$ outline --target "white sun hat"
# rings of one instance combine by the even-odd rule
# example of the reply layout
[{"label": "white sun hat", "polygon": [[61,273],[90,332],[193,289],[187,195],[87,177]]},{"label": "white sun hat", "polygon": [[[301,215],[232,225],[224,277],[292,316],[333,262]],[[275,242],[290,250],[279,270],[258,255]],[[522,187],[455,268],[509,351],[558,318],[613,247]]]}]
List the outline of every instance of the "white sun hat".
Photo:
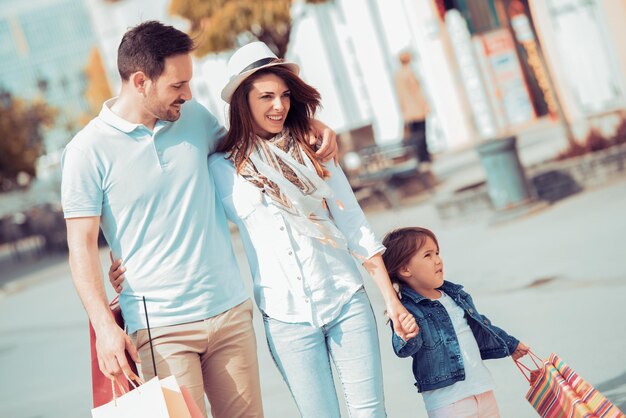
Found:
[{"label": "white sun hat", "polygon": [[278,60],[277,56],[273,53],[265,43],[259,41],[250,43],[240,48],[233,54],[228,63],[227,70],[230,79],[221,92],[221,97],[225,102],[230,103],[233,93],[245,79],[259,70],[270,67],[280,65],[286,67],[297,75],[299,72],[299,66],[292,62]]}]

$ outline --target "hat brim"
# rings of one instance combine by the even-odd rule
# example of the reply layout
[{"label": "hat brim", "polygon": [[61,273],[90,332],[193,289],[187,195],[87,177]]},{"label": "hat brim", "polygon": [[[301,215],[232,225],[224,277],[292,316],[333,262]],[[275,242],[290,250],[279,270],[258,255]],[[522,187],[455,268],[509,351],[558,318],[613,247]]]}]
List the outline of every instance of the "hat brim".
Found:
[{"label": "hat brim", "polygon": [[221,92],[221,97],[225,102],[230,103],[233,94],[242,82],[256,72],[270,67],[277,66],[282,66],[286,67],[295,74],[298,75],[300,70],[299,66],[297,64],[290,62],[273,62],[247,71],[239,74],[231,78],[225,86]]}]

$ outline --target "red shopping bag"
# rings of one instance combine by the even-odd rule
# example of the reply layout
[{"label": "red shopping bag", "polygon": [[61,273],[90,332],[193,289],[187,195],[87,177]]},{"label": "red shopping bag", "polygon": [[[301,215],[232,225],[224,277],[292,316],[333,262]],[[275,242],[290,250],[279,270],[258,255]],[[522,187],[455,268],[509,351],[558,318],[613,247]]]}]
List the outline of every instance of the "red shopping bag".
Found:
[{"label": "red shopping bag", "polygon": [[[89,325],[90,331],[91,365],[92,375],[92,384],[93,404],[94,408],[109,402],[113,399],[114,394],[112,391],[111,380],[102,374],[99,367],[96,346],[96,337],[95,332],[90,321]],[[119,304],[118,297],[115,297],[109,305],[113,316],[116,322],[120,328],[124,329],[124,322]],[[126,353],[126,358],[134,373],[138,375],[136,365],[128,353]],[[120,384],[125,393],[132,389],[127,379],[124,379]]]},{"label": "red shopping bag", "polygon": [[525,398],[542,418],[559,418],[563,417],[576,418],[626,418],[622,412],[590,384],[583,379],[557,355],[553,353],[548,360],[544,361],[530,351],[530,357],[538,369],[533,370],[518,361],[516,363],[530,384],[530,388]]}]

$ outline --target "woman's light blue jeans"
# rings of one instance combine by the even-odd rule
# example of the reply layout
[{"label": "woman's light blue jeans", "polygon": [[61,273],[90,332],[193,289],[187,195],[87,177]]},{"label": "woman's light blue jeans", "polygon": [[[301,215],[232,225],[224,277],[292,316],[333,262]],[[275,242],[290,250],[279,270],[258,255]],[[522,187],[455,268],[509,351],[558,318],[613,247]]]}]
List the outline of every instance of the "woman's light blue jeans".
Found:
[{"label": "woman's light blue jeans", "polygon": [[303,418],[340,418],[340,411],[330,363],[332,358],[342,384],[350,417],[385,417],[382,370],[376,323],[367,294],[361,288],[343,308],[337,318],[330,323],[319,328],[306,323],[286,323],[264,316],[266,336],[271,354],[277,366],[288,386]]}]

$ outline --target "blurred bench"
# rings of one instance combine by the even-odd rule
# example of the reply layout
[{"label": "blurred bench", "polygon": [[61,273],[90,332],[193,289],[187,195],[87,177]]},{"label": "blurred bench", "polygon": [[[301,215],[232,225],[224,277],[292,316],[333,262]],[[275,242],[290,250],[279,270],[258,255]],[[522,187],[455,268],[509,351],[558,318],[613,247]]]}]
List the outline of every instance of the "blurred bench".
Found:
[{"label": "blurred bench", "polygon": [[430,176],[419,171],[419,164],[414,147],[402,143],[369,146],[358,151],[347,152],[342,159],[343,166],[349,181],[359,201],[374,196],[384,201],[388,208],[397,207],[400,203],[399,188],[407,181],[419,181],[424,189],[429,189],[433,186],[430,182]]}]

